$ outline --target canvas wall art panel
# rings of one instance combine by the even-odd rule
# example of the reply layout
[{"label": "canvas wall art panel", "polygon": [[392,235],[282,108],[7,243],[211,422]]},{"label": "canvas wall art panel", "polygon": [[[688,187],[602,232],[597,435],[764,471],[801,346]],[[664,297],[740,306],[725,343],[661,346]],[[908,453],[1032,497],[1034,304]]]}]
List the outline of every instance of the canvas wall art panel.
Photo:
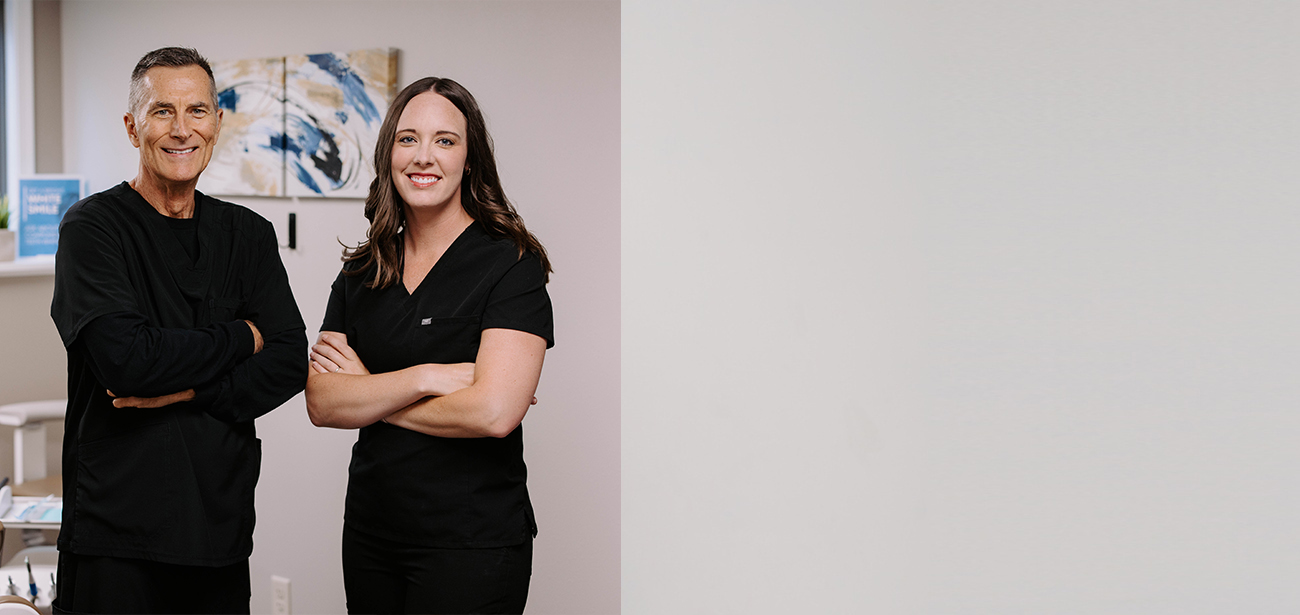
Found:
[{"label": "canvas wall art panel", "polygon": [[290,196],[340,197],[364,198],[375,175],[373,157],[378,134],[388,103],[397,91],[397,50],[381,48],[347,52],[286,56],[285,61],[285,195]]},{"label": "canvas wall art panel", "polygon": [[223,111],[222,126],[213,156],[201,177],[198,189],[208,194],[231,195],[285,196],[284,149],[284,86],[285,64],[283,56],[275,58],[212,62],[219,108]]}]

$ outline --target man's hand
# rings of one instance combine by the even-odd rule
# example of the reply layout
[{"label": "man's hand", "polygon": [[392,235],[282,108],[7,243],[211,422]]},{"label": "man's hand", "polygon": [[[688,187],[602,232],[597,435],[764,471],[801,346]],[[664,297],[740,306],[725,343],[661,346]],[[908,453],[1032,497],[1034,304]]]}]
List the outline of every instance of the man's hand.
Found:
[{"label": "man's hand", "polygon": [[119,398],[110,391],[106,391],[110,397],[114,397],[113,406],[117,408],[144,408],[149,409],[162,407],[175,403],[193,400],[196,394],[193,388],[187,390],[167,395],[156,397],[127,397]]},{"label": "man's hand", "polygon": [[246,322],[252,331],[254,337],[255,347],[254,354],[256,354],[262,350],[264,345],[263,337],[259,330],[252,321],[245,319],[244,322]]}]

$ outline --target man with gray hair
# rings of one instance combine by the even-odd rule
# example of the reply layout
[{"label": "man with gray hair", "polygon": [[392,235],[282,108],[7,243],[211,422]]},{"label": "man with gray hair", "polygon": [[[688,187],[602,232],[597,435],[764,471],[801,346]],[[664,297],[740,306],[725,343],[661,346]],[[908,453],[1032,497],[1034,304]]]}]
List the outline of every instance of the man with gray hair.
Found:
[{"label": "man with gray hair", "polygon": [[262,456],[253,421],[304,389],[307,368],[305,327],[293,297],[271,224],[249,210],[196,192],[196,185],[215,148],[222,120],[210,64],[193,49],[169,47],[145,54],[132,73],[128,113],[123,117],[128,138],[140,152],[137,177],[84,199],[68,210],[60,227],[52,315],[67,351],[68,403],[63,450],[63,520],[59,536],[58,593],[54,612],[135,613],[249,613],[249,564],[254,520],[253,499]]}]

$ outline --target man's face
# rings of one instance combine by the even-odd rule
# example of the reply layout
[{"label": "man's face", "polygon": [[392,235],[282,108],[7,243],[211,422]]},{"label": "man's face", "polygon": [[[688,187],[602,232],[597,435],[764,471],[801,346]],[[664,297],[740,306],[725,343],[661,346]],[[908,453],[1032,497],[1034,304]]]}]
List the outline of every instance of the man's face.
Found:
[{"label": "man's face", "polygon": [[215,106],[215,97],[206,72],[199,66],[180,67],[154,67],[144,75],[146,97],[141,106],[125,116],[124,120],[131,143],[140,150],[141,174],[162,185],[186,184],[195,182],[210,160],[218,138],[222,114]]}]

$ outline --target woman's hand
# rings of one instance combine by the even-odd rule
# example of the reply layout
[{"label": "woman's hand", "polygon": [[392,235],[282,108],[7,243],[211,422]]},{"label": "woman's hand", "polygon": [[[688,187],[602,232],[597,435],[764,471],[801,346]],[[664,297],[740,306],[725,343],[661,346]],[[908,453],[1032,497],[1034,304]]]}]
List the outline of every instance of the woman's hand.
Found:
[{"label": "woman's hand", "polygon": [[323,330],[310,351],[309,364],[311,369],[306,388],[306,399],[309,416],[314,425],[350,429],[370,425],[423,398],[447,395],[470,387],[475,383],[476,369],[475,363],[443,364],[422,364],[391,372],[371,374],[350,345],[346,334]]},{"label": "woman's hand", "polygon": [[[347,343],[347,336],[341,333],[330,331],[321,331],[317,341],[311,348],[310,359],[311,368],[318,373],[346,373],[356,375],[366,375],[370,373],[354,351]],[[471,369],[471,384],[472,382],[472,367]]]},{"label": "woman's hand", "polygon": [[444,396],[475,384],[475,363],[458,363],[456,364],[423,364],[416,367],[421,370],[423,383],[422,388],[427,396]]},{"label": "woman's hand", "polygon": [[516,330],[492,328],[483,331],[475,365],[475,379],[471,386],[440,396],[427,397],[383,418],[390,424],[430,435],[445,437],[505,437],[517,427],[535,399],[535,394],[544,358],[547,340],[533,334]]},{"label": "woman's hand", "polygon": [[[311,350],[311,368],[318,373],[342,373],[356,375],[369,375],[370,373],[356,353],[347,342],[346,334],[323,330]],[[474,383],[475,363],[458,363],[456,364],[424,364],[416,366],[419,371],[421,383],[420,388],[424,396],[442,396],[470,386]]]}]

